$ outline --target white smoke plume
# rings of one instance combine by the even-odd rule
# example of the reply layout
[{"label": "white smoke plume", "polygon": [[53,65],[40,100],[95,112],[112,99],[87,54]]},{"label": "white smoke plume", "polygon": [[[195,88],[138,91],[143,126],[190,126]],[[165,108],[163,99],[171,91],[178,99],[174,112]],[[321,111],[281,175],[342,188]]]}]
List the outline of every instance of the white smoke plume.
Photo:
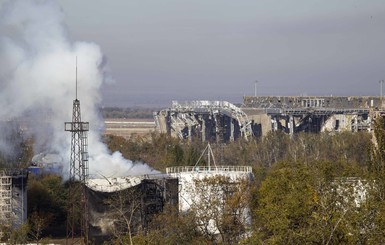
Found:
[{"label": "white smoke plume", "polygon": [[[63,169],[68,170],[69,166],[70,132],[64,132],[64,121],[72,121],[72,103],[75,98],[75,61],[78,56],[78,98],[81,104],[82,121],[90,122],[89,141],[89,165],[90,175],[118,176],[137,175],[155,173],[145,164],[133,164],[130,160],[125,160],[119,152],[111,154],[101,140],[101,132],[103,124],[98,115],[98,106],[101,101],[100,88],[108,79],[105,59],[100,49],[96,44],[88,42],[74,42],[69,39],[68,31],[64,22],[64,15],[58,3],[52,0],[10,0],[1,5],[0,16],[0,121],[19,120],[28,116],[33,123],[29,123],[27,131],[36,139],[35,151],[43,150],[59,153],[64,160]],[[7,144],[0,130],[0,147]]]}]

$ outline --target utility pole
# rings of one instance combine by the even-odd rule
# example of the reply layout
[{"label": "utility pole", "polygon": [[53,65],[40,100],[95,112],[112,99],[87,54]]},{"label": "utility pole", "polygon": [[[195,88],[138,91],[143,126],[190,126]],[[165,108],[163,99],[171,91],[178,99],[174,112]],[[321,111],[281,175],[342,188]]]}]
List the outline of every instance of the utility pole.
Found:
[{"label": "utility pole", "polygon": [[254,90],[254,96],[257,97],[257,85],[258,81],[256,79],[255,84],[255,89],[254,87],[255,92]]},{"label": "utility pole", "polygon": [[383,88],[384,80],[379,80],[380,86],[380,97],[382,101],[383,93]]}]

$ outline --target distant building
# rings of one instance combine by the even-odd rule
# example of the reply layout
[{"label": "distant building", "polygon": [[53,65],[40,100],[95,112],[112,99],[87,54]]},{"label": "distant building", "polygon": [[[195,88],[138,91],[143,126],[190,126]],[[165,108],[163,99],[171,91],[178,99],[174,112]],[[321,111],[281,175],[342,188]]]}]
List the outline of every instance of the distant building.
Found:
[{"label": "distant building", "polygon": [[[21,169],[1,169],[0,172],[0,224],[14,228],[21,226],[27,219],[27,187],[28,171]],[[0,238],[2,235],[0,233]]]},{"label": "distant building", "polygon": [[61,156],[57,154],[49,153],[39,153],[32,158],[31,164],[28,168],[28,171],[33,174],[42,174],[51,173],[61,175],[63,172],[63,162],[64,162]]},{"label": "distant building", "polygon": [[206,141],[213,142],[222,142],[233,141],[239,138],[248,139],[252,134],[251,122],[246,114],[238,107],[226,101],[195,101],[187,102],[183,104],[173,101],[172,106],[169,108],[154,113],[154,117],[156,124],[157,130],[162,133],[166,133],[172,136],[186,139],[199,138],[204,142]]},{"label": "distant building", "polygon": [[300,132],[318,133],[323,132],[336,132],[349,131],[353,132],[364,131],[371,131],[373,118],[379,115],[385,115],[384,101],[382,97],[370,96],[350,96],[344,97],[322,96],[259,96],[255,97],[246,96],[240,108],[228,102],[222,101],[193,101],[182,104],[173,102],[171,107],[154,113],[155,122],[159,132],[183,139],[199,138],[203,141],[216,142],[227,142],[241,138],[248,139],[253,136],[258,137],[267,135],[270,131],[282,131],[291,135]]},{"label": "distant building", "polygon": [[244,98],[244,102],[241,108],[253,122],[254,128],[258,128],[260,132],[254,132],[255,135],[266,135],[268,132],[280,130],[290,134],[301,132],[306,132],[317,133],[326,131],[333,132],[349,131],[354,132],[365,130],[370,132],[372,128],[372,121],[375,116],[385,114],[383,97],[367,96],[350,96],[344,97],[322,96],[283,96],[285,97],[276,96],[256,97],[248,96]]}]

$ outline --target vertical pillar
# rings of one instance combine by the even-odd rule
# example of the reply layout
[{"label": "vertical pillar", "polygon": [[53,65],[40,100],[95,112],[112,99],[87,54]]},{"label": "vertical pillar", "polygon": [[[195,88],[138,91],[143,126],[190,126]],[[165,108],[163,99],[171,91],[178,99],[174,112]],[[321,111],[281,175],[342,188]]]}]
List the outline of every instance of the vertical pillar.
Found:
[{"label": "vertical pillar", "polygon": [[358,115],[355,115],[354,118],[353,132],[358,132]]},{"label": "vertical pillar", "polygon": [[213,117],[215,124],[215,138],[217,143],[219,143],[220,139],[219,141],[219,136],[220,128],[219,121],[217,117],[217,114],[214,114]]},{"label": "vertical pillar", "polygon": [[289,127],[289,134],[291,137],[294,133],[294,122],[292,114],[290,117],[289,115],[288,129]]},{"label": "vertical pillar", "polygon": [[234,141],[234,121],[231,117],[230,122],[230,141]]},{"label": "vertical pillar", "polygon": [[271,120],[272,124],[272,131],[274,132],[278,130],[278,127],[277,118],[275,117]]},{"label": "vertical pillar", "polygon": [[202,116],[201,120],[202,122],[201,126],[202,124],[201,129],[201,134],[202,142],[205,142],[206,140],[206,122],[204,118]]},{"label": "vertical pillar", "polygon": [[188,126],[188,139],[191,143],[192,139],[192,128],[190,124],[188,124],[187,128]]}]

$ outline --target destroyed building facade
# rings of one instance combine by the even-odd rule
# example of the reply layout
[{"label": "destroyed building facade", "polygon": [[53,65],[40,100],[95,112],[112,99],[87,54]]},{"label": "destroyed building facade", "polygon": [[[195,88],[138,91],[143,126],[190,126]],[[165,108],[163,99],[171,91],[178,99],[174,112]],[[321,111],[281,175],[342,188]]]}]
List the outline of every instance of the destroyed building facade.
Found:
[{"label": "destroyed building facade", "polygon": [[28,172],[23,169],[1,169],[0,172],[0,224],[2,224],[14,228],[20,227],[27,219],[27,186]]},{"label": "destroyed building facade", "polygon": [[378,96],[347,96],[343,97],[323,96],[245,96],[240,108],[226,101],[194,101],[183,104],[173,102],[171,107],[154,113],[155,122],[159,132],[184,139],[198,138],[204,141],[226,142],[242,138],[247,139],[252,136],[257,137],[265,136],[272,131],[282,131],[291,135],[295,133],[304,132],[312,133],[349,131],[356,132],[364,130],[371,131],[373,119],[377,116],[383,116],[385,112],[383,98]]},{"label": "destroyed building facade", "polygon": [[346,97],[320,96],[316,97],[310,96],[288,96],[284,97],[270,96],[264,97],[244,97],[244,101],[242,109],[249,117],[262,131],[256,134],[265,135],[267,132],[280,130],[290,134],[301,132],[317,133],[326,131],[331,132],[336,132],[347,131],[356,132],[364,130],[368,131],[372,131],[372,122],[375,117],[384,113],[382,97],[352,96]]},{"label": "destroyed building facade", "polygon": [[242,137],[246,139],[252,135],[251,121],[250,121],[245,113],[238,107],[226,101],[195,101],[187,102],[183,104],[173,101],[172,106],[169,108],[153,113],[158,131],[162,133],[166,133],[172,136],[178,137],[182,139],[191,139],[195,137],[201,139],[202,141],[223,142],[232,141]]}]

